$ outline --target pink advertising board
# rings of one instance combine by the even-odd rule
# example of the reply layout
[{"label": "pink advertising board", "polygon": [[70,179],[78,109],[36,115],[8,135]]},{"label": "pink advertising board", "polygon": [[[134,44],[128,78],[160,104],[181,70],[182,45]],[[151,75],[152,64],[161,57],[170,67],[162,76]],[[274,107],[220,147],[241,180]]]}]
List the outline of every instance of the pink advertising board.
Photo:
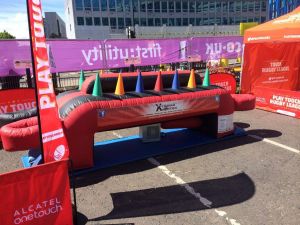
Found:
[{"label": "pink advertising board", "polygon": [[[229,58],[235,58],[241,55],[243,42],[242,37],[234,36],[226,37],[185,38],[179,39],[141,39],[119,40],[51,40],[47,41],[48,52],[51,66],[51,72],[66,72],[70,71],[104,69],[126,67],[132,64],[139,66],[154,65],[168,63],[187,61],[195,61],[213,59],[218,59],[222,57]],[[31,58],[28,40],[5,40],[0,42],[0,76],[24,75],[26,67],[29,67]]]}]

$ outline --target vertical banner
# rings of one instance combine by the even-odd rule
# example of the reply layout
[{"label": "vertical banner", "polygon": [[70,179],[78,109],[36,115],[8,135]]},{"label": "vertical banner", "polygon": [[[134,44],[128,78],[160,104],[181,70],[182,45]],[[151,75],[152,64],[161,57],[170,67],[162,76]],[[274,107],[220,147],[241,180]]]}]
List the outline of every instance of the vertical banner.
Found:
[{"label": "vertical banner", "polygon": [[49,163],[26,169],[0,175],[0,197],[1,201],[0,208],[0,221],[1,225],[39,225],[43,224],[62,225],[72,225],[72,208],[70,196],[70,190],[68,172],[68,161],[64,160],[60,160],[62,161]]},{"label": "vertical banner", "polygon": [[50,70],[49,60],[47,52],[47,47],[45,38],[41,4],[41,0],[27,0],[28,13],[30,29],[30,36],[32,55],[32,60],[34,65],[33,69],[36,82],[36,91],[39,121],[40,137],[41,139],[44,157],[44,162],[49,162],[69,158],[69,151],[67,143],[60,119],[59,118],[56,100]]}]

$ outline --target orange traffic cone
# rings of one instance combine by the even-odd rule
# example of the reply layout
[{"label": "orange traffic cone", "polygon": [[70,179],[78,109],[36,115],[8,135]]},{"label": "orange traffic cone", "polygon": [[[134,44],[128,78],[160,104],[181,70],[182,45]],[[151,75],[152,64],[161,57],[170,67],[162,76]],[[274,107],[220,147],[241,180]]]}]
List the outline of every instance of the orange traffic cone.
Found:
[{"label": "orange traffic cone", "polygon": [[190,75],[187,87],[191,89],[197,88],[196,87],[196,82],[194,69],[192,69]]},{"label": "orange traffic cone", "polygon": [[115,95],[124,95],[125,93],[124,87],[123,80],[121,73],[119,73],[119,74],[116,87],[115,91]]},{"label": "orange traffic cone", "polygon": [[158,74],[154,90],[158,92],[162,91],[163,89],[163,84],[162,80],[161,71],[159,71]]}]

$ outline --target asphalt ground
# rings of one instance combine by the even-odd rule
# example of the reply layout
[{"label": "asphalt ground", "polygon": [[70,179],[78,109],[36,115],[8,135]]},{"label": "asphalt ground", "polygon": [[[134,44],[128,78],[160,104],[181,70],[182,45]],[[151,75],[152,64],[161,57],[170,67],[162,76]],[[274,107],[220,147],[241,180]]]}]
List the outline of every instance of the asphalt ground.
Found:
[{"label": "asphalt ground", "polygon": [[[249,135],[155,157],[102,170],[76,178],[76,189],[78,209],[78,224],[121,225],[172,225],[287,225],[300,225],[300,219],[300,137],[300,120],[285,116],[259,110],[235,113],[234,120],[236,125],[245,129]],[[10,153],[0,150],[0,169],[1,173],[21,168],[20,157],[24,152]],[[129,136],[138,132],[137,128],[121,130],[95,134],[95,139],[99,141]]]}]

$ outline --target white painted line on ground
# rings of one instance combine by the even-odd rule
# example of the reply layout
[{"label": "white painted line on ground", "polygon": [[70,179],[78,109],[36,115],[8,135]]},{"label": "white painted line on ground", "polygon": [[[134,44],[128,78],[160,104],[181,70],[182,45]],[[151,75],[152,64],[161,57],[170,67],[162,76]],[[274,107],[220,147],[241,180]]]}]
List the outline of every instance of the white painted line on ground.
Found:
[{"label": "white painted line on ground", "polygon": [[[175,180],[176,183],[185,188],[187,192],[188,192],[192,195],[197,199],[199,200],[201,204],[202,204],[208,208],[212,208],[213,202],[202,196],[201,195],[200,193],[195,191],[192,187],[181,178],[175,174],[170,171],[166,166],[160,164],[160,162],[155,159],[151,157],[152,158],[148,158],[148,161],[159,169],[165,174],[169,177]],[[218,216],[223,217],[232,225],[242,225],[239,223],[234,219],[230,218],[227,216],[227,212],[216,209],[214,211],[216,212]],[[116,132],[112,132],[113,135],[119,138],[123,138],[124,137]]]},{"label": "white painted line on ground", "polygon": [[265,138],[255,135],[247,135],[255,139],[266,142],[267,143],[271,144],[276,146],[287,150],[295,153],[300,154],[300,150],[287,146],[277,142],[273,141],[269,139]]}]

